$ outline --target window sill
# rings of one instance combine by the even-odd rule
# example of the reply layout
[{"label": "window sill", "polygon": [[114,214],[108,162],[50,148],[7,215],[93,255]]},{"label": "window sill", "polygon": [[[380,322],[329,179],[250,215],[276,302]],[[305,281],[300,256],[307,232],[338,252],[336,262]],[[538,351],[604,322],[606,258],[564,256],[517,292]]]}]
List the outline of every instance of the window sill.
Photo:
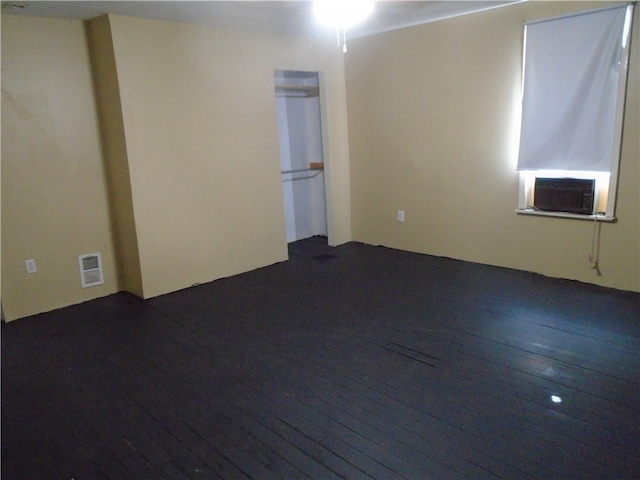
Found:
[{"label": "window sill", "polygon": [[542,211],[530,209],[515,209],[516,213],[520,215],[526,215],[550,217],[584,220],[607,222],[617,222],[617,217],[610,217],[603,214],[591,215],[586,215],[561,212],[556,212]]}]

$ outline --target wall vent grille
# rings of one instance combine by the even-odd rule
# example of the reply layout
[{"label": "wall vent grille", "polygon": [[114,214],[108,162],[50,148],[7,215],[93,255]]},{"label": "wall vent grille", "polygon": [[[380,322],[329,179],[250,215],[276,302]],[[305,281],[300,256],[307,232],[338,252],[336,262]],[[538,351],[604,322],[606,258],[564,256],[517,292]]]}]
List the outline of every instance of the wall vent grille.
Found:
[{"label": "wall vent grille", "polygon": [[104,280],[100,253],[94,253],[92,254],[81,255],[78,257],[81,277],[81,284],[83,289],[84,288],[103,284]]}]

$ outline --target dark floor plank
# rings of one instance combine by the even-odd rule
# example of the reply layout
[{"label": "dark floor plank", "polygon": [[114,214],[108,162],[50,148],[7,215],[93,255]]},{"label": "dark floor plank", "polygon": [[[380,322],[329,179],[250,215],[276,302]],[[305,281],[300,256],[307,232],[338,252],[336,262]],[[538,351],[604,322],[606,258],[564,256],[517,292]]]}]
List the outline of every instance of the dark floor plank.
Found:
[{"label": "dark floor plank", "polygon": [[[437,356],[440,360],[436,362],[438,368],[464,377],[472,376],[480,378],[485,377],[484,381],[494,385],[494,391],[505,392],[541,405],[548,406],[551,393],[568,390],[573,398],[577,397],[591,405],[597,400],[602,407],[597,415],[592,413],[591,409],[581,409],[576,405],[572,405],[574,414],[577,408],[581,419],[598,424],[606,428],[608,421],[624,421],[633,411],[625,406],[607,400],[597,391],[590,393],[568,387],[555,380],[555,371],[547,366],[544,368],[553,371],[554,375],[547,375],[542,371],[526,371],[515,369],[497,362],[479,361],[478,356],[470,353],[460,343],[431,332],[426,337],[415,331],[407,335],[390,331],[385,333],[385,339],[375,340],[383,342],[393,337],[396,345],[406,345],[414,351],[421,352],[425,355]],[[524,352],[527,356],[527,365],[546,365],[546,358],[533,352]],[[640,428],[635,424],[629,428]],[[498,371],[505,374],[497,376]]]},{"label": "dark floor plank", "polygon": [[[145,301],[123,293],[2,326],[2,477],[10,479],[51,478],[318,479],[342,478],[465,479],[638,478],[640,441],[640,295],[515,271],[352,243],[331,249],[321,237],[291,244],[290,261]],[[560,405],[549,401],[553,393],[563,397]]]},{"label": "dark floor plank", "polygon": [[[411,396],[413,401],[421,404],[421,397],[424,404],[429,404],[431,413],[440,412],[440,418],[453,417],[447,413],[448,408],[456,411],[461,409],[469,399],[473,399],[473,404],[464,408],[466,420],[470,420],[477,416],[472,423],[478,434],[489,431],[489,426],[500,432],[500,420],[504,421],[510,415],[511,421],[506,423],[511,431],[518,425],[530,431],[538,425],[544,427],[558,430],[549,435],[542,429],[542,435],[538,435],[538,440],[526,450],[538,450],[541,444],[557,443],[563,439],[567,445],[573,444],[572,450],[567,451],[581,452],[581,442],[562,437],[562,431],[550,423],[558,421],[547,418],[548,408],[538,408],[525,402],[517,402],[516,399],[506,397],[504,391],[497,386],[482,390],[475,381],[468,390],[459,390],[472,379],[448,374],[439,379],[433,374],[428,377],[428,384],[439,392],[438,396],[422,397],[422,393],[420,379],[416,378],[411,386],[404,386],[403,391]],[[395,372],[402,367],[399,363],[394,370],[392,367],[389,377],[393,380],[400,375]],[[398,385],[392,383],[387,386],[393,390],[397,390]],[[514,446],[518,445],[519,441],[517,435],[512,440]],[[486,412],[497,412],[495,405],[500,405],[499,415]],[[597,435],[597,429],[590,429],[590,435]],[[456,389],[452,390],[446,387],[451,384],[457,385]],[[441,373],[442,369],[437,369],[432,371]],[[509,438],[509,436],[501,432],[501,436]],[[563,458],[571,457],[565,452]],[[384,389],[388,387],[384,385],[377,388]],[[448,397],[442,402],[442,396]],[[586,463],[587,459],[579,457]],[[362,370],[366,372],[366,365]],[[631,444],[628,451],[632,450]],[[546,455],[546,450],[541,451]]]},{"label": "dark floor plank", "polygon": [[[487,442],[484,448],[478,438],[472,436],[462,439],[459,434],[463,432],[445,419],[434,414],[430,407],[428,412],[424,410],[426,404],[415,399],[398,396],[396,388],[391,385],[379,382],[373,378],[374,372],[365,370],[359,373],[353,372],[353,363],[339,365],[328,362],[325,356],[314,365],[309,363],[310,368],[314,368],[327,376],[328,381],[341,387],[341,392],[351,405],[361,406],[365,412],[374,412],[388,423],[397,416],[397,412],[401,411],[398,424],[391,423],[387,428],[403,434],[403,438],[421,434],[425,431],[438,432],[438,438],[448,438],[447,443],[456,445],[454,450],[465,450],[461,444],[467,444],[467,456],[483,454],[484,458],[480,463],[479,468],[484,461],[492,463],[492,470],[509,472],[508,476],[513,478],[515,473],[509,466],[507,462],[499,466],[491,460],[490,452],[494,446]],[[429,456],[438,454],[444,447],[443,457],[451,459],[453,452],[443,445],[431,439],[432,444],[428,448]],[[424,444],[428,444],[430,439],[426,437],[420,441]],[[412,419],[411,423],[406,423],[406,416]],[[409,432],[394,430],[399,427]],[[372,417],[366,415],[367,421]],[[306,361],[302,357],[298,361]],[[348,410],[346,406],[341,407]]]}]

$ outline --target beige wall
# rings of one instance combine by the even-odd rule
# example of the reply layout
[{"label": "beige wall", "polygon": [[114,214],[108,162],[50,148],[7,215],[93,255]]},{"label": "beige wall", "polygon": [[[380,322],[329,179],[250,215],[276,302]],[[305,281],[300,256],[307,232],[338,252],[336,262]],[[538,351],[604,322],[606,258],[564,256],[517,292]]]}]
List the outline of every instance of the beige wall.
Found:
[{"label": "beige wall", "polygon": [[[353,233],[354,240],[424,253],[525,270],[628,290],[640,291],[640,166],[638,108],[639,27],[634,32],[617,208],[618,223],[602,225],[600,268],[603,276],[598,276],[589,262],[593,229],[593,222],[517,215],[518,181],[516,167],[523,22],[598,5],[591,2],[529,2],[352,41],[346,64],[346,75],[349,121]],[[406,222],[396,222],[396,211],[405,210]]]},{"label": "beige wall", "polygon": [[[618,200],[618,223],[602,225],[601,278],[588,263],[593,226],[590,222],[516,216],[518,184],[515,168],[523,22],[595,4],[532,2],[352,41],[346,57],[330,42],[112,16],[95,21],[88,27],[96,84],[93,91],[87,40],[82,22],[2,15],[2,303],[8,321],[126,289],[149,297],[287,259],[272,70],[319,70],[324,98],[325,143],[330,243],[337,245],[353,239],[364,242],[526,270],[630,290],[640,290],[639,27],[634,32]],[[102,251],[106,285],[81,290],[76,255]],[[34,257],[39,272],[27,276],[23,261]],[[406,211],[405,224],[395,221],[398,208]],[[102,143],[99,132],[96,97],[102,116]]]},{"label": "beige wall", "polygon": [[[3,179],[3,302],[8,321],[124,289],[146,298],[282,261],[287,259],[273,76],[274,69],[320,71],[324,96],[325,145],[330,243],[336,245],[351,240],[350,191],[343,55],[330,42],[214,29],[206,27],[112,16],[88,22],[87,39],[81,22],[3,16]],[[107,279],[105,287],[80,290],[76,254],[102,251]],[[24,271],[24,259],[36,258],[39,273],[28,276]],[[91,64],[96,88],[92,91]]]},{"label": "beige wall", "polygon": [[109,16],[121,100],[144,297],[150,297],[286,260],[287,254],[279,157],[273,74],[275,69],[319,71],[323,74],[327,112],[329,184],[331,189],[332,243],[341,243],[350,239],[350,206],[343,60],[341,53],[325,42],[208,28],[201,26]]},{"label": "beige wall", "polygon": [[[2,14],[2,304],[7,321],[117,292],[107,195],[84,28],[82,22],[25,18]],[[101,252],[105,276],[105,285],[82,289],[77,255]],[[24,261],[35,258],[37,273],[27,274]]]},{"label": "beige wall", "polygon": [[86,29],[91,59],[94,82],[94,90],[99,112],[102,148],[109,189],[110,207],[113,230],[117,269],[121,289],[144,297],[135,219],[133,208],[128,157],[117,73],[109,20],[107,16],[103,16],[86,23]]}]

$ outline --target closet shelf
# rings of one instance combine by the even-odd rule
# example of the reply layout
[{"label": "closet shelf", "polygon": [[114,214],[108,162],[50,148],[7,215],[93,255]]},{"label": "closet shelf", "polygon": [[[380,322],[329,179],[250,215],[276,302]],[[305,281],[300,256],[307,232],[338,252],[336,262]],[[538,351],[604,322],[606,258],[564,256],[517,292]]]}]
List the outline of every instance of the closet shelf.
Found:
[{"label": "closet shelf", "polygon": [[305,172],[323,170],[324,168],[324,164],[320,162],[311,162],[309,168],[305,168],[288,170],[281,171],[281,174],[288,174]]}]

